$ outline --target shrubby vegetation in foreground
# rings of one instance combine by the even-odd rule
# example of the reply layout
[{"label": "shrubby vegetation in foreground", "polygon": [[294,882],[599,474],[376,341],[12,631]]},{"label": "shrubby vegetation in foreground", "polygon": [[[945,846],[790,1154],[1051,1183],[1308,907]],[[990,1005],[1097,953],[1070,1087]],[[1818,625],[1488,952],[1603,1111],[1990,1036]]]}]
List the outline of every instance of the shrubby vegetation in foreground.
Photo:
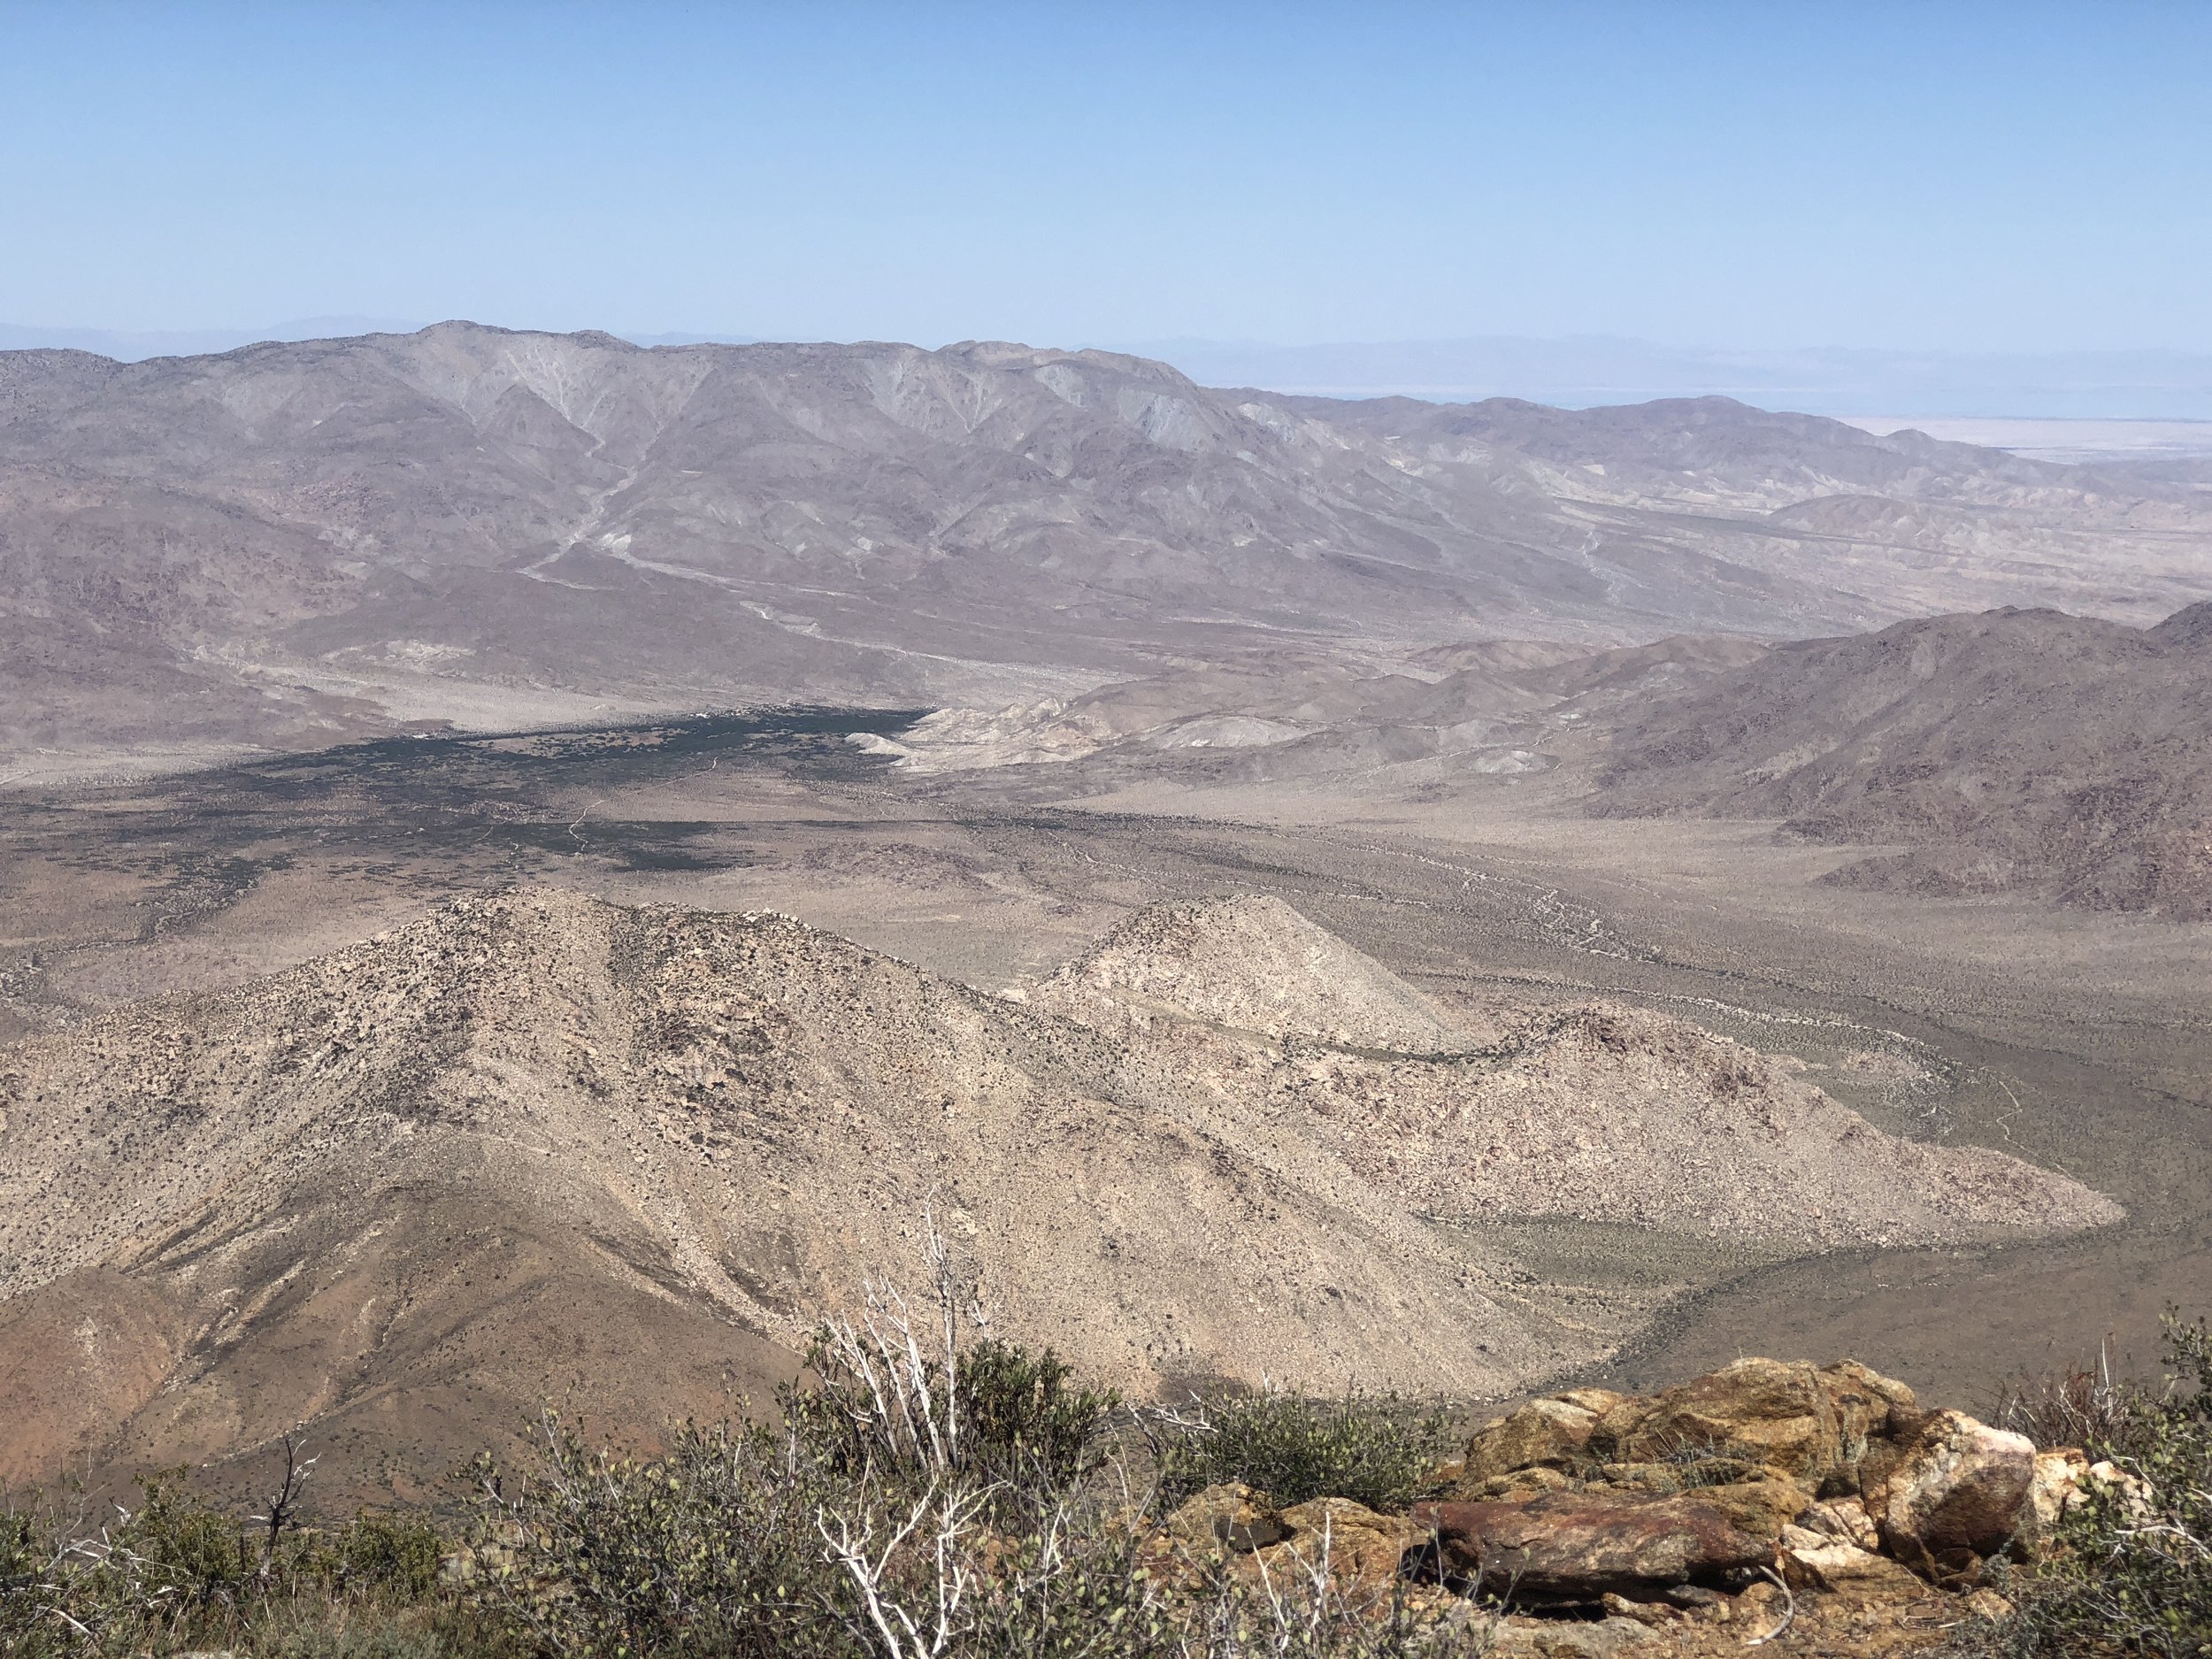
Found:
[{"label": "shrubby vegetation in foreground", "polygon": [[1375,1659],[1480,1650],[1473,1623],[1414,1615],[1400,1587],[1348,1589],[1317,1560],[1310,1571],[1252,1583],[1210,1559],[1160,1554],[1162,1511],[1197,1486],[1238,1479],[1288,1503],[1318,1494],[1403,1500],[1435,1452],[1439,1426],[1393,1401],[1263,1396],[1205,1416],[1128,1413],[1113,1394],[1079,1387],[1056,1356],[987,1340],[954,1351],[951,1323],[923,1338],[895,1296],[877,1299],[861,1325],[826,1326],[810,1356],[810,1385],[786,1391],[772,1422],[682,1430],[661,1455],[638,1459],[590,1445],[548,1417],[534,1466],[518,1471],[483,1460],[466,1477],[466,1508],[450,1518],[367,1517],[320,1530],[294,1525],[295,1465],[288,1457],[283,1491],[251,1519],[210,1507],[172,1478],[145,1482],[139,1504],[103,1530],[65,1525],[39,1507],[14,1509],[0,1527],[0,1647],[23,1658],[219,1650],[308,1659],[428,1659],[446,1655],[822,1655],[824,1659],[1141,1659],[1166,1655]]},{"label": "shrubby vegetation in foreground", "polygon": [[1962,1644],[1973,1653],[2012,1659],[2101,1659],[2104,1655],[2148,1655],[2154,1659],[2200,1659],[2212,1655],[2212,1326],[2168,1319],[2169,1363],[2176,1374],[2157,1390],[2083,1371],[2015,1396],[2006,1415],[2012,1425],[2043,1445],[2080,1445],[2092,1461],[2108,1462],[2122,1478],[2085,1486],[2079,1502],[2058,1520],[2043,1559],[2004,1586],[2017,1604],[2010,1618],[1973,1631]]},{"label": "shrubby vegetation in foreground", "polygon": [[[1402,1512],[1439,1471],[1445,1420],[1398,1399],[1261,1394],[1186,1411],[1127,1409],[1112,1394],[1083,1388],[1056,1356],[985,1339],[960,1347],[949,1292],[922,1329],[894,1294],[875,1296],[859,1324],[825,1326],[809,1356],[808,1383],[785,1390],[770,1421],[684,1429],[651,1458],[592,1446],[550,1417],[522,1465],[479,1461],[447,1513],[299,1525],[303,1461],[288,1444],[275,1493],[250,1517],[210,1506],[173,1477],[146,1481],[139,1502],[104,1528],[67,1524],[35,1504],[0,1516],[0,1651],[27,1659],[219,1652],[286,1659],[1445,1659],[1509,1637],[1508,1651],[1548,1653],[1563,1627],[1504,1626],[1472,1595],[1401,1575],[1404,1561],[1448,1576],[1458,1504],[1443,1504],[1425,1547]],[[2212,1333],[2202,1323],[2169,1327],[2177,1377],[2158,1388],[2079,1374],[2015,1397],[2003,1417],[2043,1446],[2085,1446],[2089,1460],[2064,1512],[1940,1591],[1885,1563],[1895,1604],[1841,1598],[1816,1621],[1886,1617],[1912,1652],[1944,1643],[1963,1659],[2206,1659],[2212,1655]],[[1786,1601],[1760,1614],[1756,1582],[1740,1588],[1750,1622],[1676,1623],[1654,1652],[1717,1653],[1781,1638],[1800,1609],[1782,1578],[1753,1563]],[[1783,1564],[1871,1563],[1793,1527],[1784,1529]],[[1572,1402],[1563,1395],[1486,1425],[1475,1448]],[[1646,1642],[1637,1608],[1608,1594],[1605,1623]],[[1687,1388],[1786,1371],[1777,1361],[1747,1361]],[[1676,1503],[1681,1495],[1621,1500],[1594,1485],[1574,1502]],[[1460,1592],[1488,1582],[1482,1565],[1451,1580]],[[1765,1477],[1704,1492],[1769,1492]],[[1378,1556],[1363,1554],[1379,1531],[1395,1540]]]}]

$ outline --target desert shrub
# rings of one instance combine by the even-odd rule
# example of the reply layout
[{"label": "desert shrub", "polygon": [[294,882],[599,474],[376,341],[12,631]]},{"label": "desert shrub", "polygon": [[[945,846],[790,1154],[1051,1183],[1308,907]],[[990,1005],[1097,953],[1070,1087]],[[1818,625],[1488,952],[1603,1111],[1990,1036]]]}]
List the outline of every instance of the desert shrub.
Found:
[{"label": "desert shrub", "polygon": [[26,1590],[43,1575],[54,1554],[53,1529],[48,1517],[34,1509],[12,1506],[0,1516],[0,1594]]},{"label": "desert shrub", "polygon": [[2094,1659],[2100,1655],[2147,1655],[2154,1659],[2197,1659],[2212,1653],[2212,1331],[2203,1320],[2185,1325],[2170,1316],[2166,1329],[2171,1377],[2163,1389],[2121,1386],[2118,1398],[2095,1405],[2085,1448],[2093,1459],[2110,1460],[2127,1479],[2090,1486],[2082,1502],[2057,1522],[2046,1560],[2006,1584],[2016,1607],[2009,1618],[1971,1632],[1964,1645],[1971,1651],[2019,1659]]},{"label": "desert shrub", "polygon": [[1037,1479],[1052,1487],[1064,1486],[1085,1474],[1096,1455],[1101,1436],[1119,1403],[1118,1393],[1076,1387],[1071,1370],[1050,1348],[1038,1352],[988,1338],[960,1354],[957,1364],[957,1401],[965,1418],[966,1440],[979,1467],[1003,1479]]},{"label": "desert shrub", "polygon": [[1293,1390],[1230,1397],[1210,1404],[1198,1417],[1175,1419],[1159,1453],[1161,1485],[1170,1498],[1186,1495],[1217,1482],[1242,1481],[1284,1508],[1322,1496],[1347,1497],[1378,1510],[1402,1509],[1411,1500],[1444,1448],[1447,1419],[1395,1394],[1320,1398]]},{"label": "desert shrub", "polygon": [[218,1649],[257,1659],[1431,1659],[1480,1648],[1474,1625],[1415,1622],[1402,1596],[1352,1601],[1320,1563],[1255,1583],[1168,1555],[1157,1527],[1164,1502],[1218,1479],[1245,1479],[1286,1503],[1337,1494],[1386,1508],[1408,1498],[1437,1448],[1441,1424],[1393,1399],[1269,1395],[1230,1402],[1148,1442],[1156,1463],[1118,1462],[1135,1447],[1115,1395],[1081,1386],[1057,1355],[985,1339],[962,1348],[949,1273],[941,1271],[937,1304],[922,1329],[891,1290],[872,1291],[859,1322],[826,1325],[812,1348],[808,1383],[784,1390],[771,1422],[680,1430],[657,1456],[593,1445],[549,1416],[533,1455],[511,1469],[481,1459],[471,1473],[469,1513],[442,1525],[427,1516],[363,1516],[340,1526],[303,1529],[293,1518],[306,1468],[288,1440],[280,1493],[257,1518],[211,1504],[171,1477],[148,1481],[139,1506],[96,1531],[33,1508],[0,1516],[0,1651],[12,1659],[87,1659]]},{"label": "desert shrub", "polygon": [[1263,1652],[1282,1659],[1368,1659],[1436,1654],[1472,1639],[1349,1606],[1329,1582],[1260,1586],[1222,1580],[1200,1592],[1161,1579],[1155,1529],[1161,1498],[1216,1479],[1265,1477],[1288,1502],[1326,1492],[1384,1505],[1409,1495],[1436,1448],[1438,1425],[1393,1400],[1319,1401],[1281,1395],[1231,1403],[1171,1447],[1181,1477],[1155,1494],[1125,1478],[1098,1479],[1113,1396],[1078,1387],[1054,1355],[984,1343],[948,1363],[923,1359],[919,1344],[864,1326],[815,1344],[812,1386],[787,1390],[775,1424],[682,1432],[661,1456],[638,1460],[593,1448],[549,1421],[537,1468],[511,1488],[488,1464],[480,1470],[482,1515],[472,1594],[498,1602],[540,1654],[795,1655],[802,1659],[1221,1659]]},{"label": "desert shrub", "polygon": [[420,1515],[363,1515],[326,1538],[316,1540],[313,1551],[300,1563],[317,1578],[342,1591],[411,1603],[429,1597],[438,1586],[441,1563],[452,1545],[429,1518]]},{"label": "desert shrub", "polygon": [[36,1502],[0,1516],[0,1651],[13,1659],[209,1648],[273,1655],[395,1655],[497,1653],[499,1634],[485,1620],[448,1605],[438,1594],[440,1562],[452,1544],[427,1517],[363,1516],[337,1527],[312,1530],[234,1512],[190,1488],[178,1471],[141,1479],[139,1502],[101,1526]]},{"label": "desert shrub", "polygon": [[549,1419],[537,1470],[511,1496],[496,1470],[480,1465],[481,1525],[471,1594],[500,1606],[540,1652],[566,1654],[846,1655],[856,1651],[833,1614],[842,1590],[818,1527],[818,1512],[872,1479],[824,1456],[824,1414],[787,1415],[781,1430],[762,1426],[685,1427],[664,1455],[641,1461],[594,1448]]},{"label": "desert shrub", "polygon": [[2134,1437],[2156,1414],[2145,1411],[2150,1399],[2141,1385],[2114,1377],[2101,1356],[2097,1366],[2072,1365],[2053,1372],[2019,1379],[2001,1390],[1988,1418],[1993,1425],[2024,1434],[2042,1450],[2072,1447],[2132,1448]]}]

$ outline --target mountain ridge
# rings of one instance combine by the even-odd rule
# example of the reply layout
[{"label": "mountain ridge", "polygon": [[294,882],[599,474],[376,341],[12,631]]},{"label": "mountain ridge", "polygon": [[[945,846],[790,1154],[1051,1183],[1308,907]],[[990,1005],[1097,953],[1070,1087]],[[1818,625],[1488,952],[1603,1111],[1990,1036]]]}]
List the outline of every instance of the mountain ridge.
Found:
[{"label": "mountain ridge", "polygon": [[122,364],[67,352],[0,353],[0,618],[10,752],[211,743],[297,748],[445,720],[480,729],[629,711],[804,700],[908,706],[1066,693],[1247,649],[1289,645],[1368,662],[1404,660],[1441,640],[1491,634],[1624,644],[1687,630],[1780,637],[1878,624],[1981,598],[2073,603],[2144,620],[2204,595],[2212,510],[2191,491],[1711,401],[1571,415],[1525,405],[1396,408],[1211,389],[1142,358],[977,342],[931,351],[898,344],[636,346],[601,333],[553,335],[447,322],[413,334],[250,346],[221,356]]}]

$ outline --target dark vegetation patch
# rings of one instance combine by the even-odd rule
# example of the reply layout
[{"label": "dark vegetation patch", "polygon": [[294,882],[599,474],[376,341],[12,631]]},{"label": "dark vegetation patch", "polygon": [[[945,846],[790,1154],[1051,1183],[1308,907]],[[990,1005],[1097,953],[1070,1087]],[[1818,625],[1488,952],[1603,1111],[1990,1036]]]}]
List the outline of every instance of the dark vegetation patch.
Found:
[{"label": "dark vegetation patch", "polygon": [[2048,1557],[2001,1585],[2016,1606],[2008,1619],[1979,1622],[1962,1634],[1958,1647],[1974,1659],[2197,1659],[2212,1652],[2212,1325],[2168,1317],[2169,1377],[2160,1385],[2119,1380],[2085,1367],[2008,1393],[1998,1419],[2047,1447],[2081,1446],[2092,1461],[2110,1463],[2121,1478],[2087,1486],[2079,1505],[2060,1518]]},{"label": "dark vegetation patch", "polygon": [[620,872],[708,872],[748,864],[757,856],[721,822],[629,817],[618,803],[623,794],[724,766],[829,782],[865,780],[887,764],[844,741],[852,731],[902,732],[921,712],[803,708],[503,735],[425,734],[280,756],[168,779],[9,803],[9,826],[19,851],[41,848],[66,867],[157,877],[141,931],[143,939],[228,907],[267,876],[309,856],[331,869],[388,877],[432,863],[463,882],[526,879],[582,862]]}]

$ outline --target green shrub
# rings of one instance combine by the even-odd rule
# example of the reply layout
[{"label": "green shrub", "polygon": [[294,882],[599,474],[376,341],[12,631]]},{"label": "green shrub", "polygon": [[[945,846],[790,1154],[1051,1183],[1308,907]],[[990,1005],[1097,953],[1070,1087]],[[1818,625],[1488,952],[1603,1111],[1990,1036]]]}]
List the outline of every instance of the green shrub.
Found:
[{"label": "green shrub", "polygon": [[1290,1390],[1230,1398],[1210,1405],[1200,1423],[1177,1423],[1159,1452],[1163,1489],[1173,1500],[1219,1482],[1242,1481],[1282,1508],[1325,1496],[1348,1498],[1379,1510],[1402,1509],[1410,1502],[1444,1448],[1447,1420],[1396,1395],[1321,1398]]},{"label": "green shrub", "polygon": [[979,1465],[998,1479],[1035,1478],[1052,1486],[1064,1486],[1085,1473],[1096,1454],[1099,1436],[1120,1402],[1113,1391],[1090,1391],[1072,1386],[1071,1371],[1052,1348],[1039,1353],[988,1338],[959,1355],[956,1369],[958,1405],[964,1417],[967,1441]]},{"label": "green shrub", "polygon": [[263,1517],[247,1517],[211,1503],[171,1471],[140,1480],[141,1502],[104,1527],[62,1525],[50,1507],[35,1505],[0,1515],[0,1652],[13,1659],[209,1648],[274,1655],[403,1655],[497,1652],[480,1619],[457,1614],[438,1596],[439,1563],[452,1544],[426,1516],[363,1516],[332,1530],[271,1532]]},{"label": "green shrub", "polygon": [[404,1605],[429,1597],[437,1588],[442,1561],[451,1546],[431,1520],[419,1515],[363,1515],[319,1544],[319,1575],[343,1590],[393,1599]]},{"label": "green shrub", "polygon": [[472,1594],[498,1604],[541,1652],[565,1654],[851,1655],[855,1650],[833,1616],[843,1588],[826,1557],[817,1514],[872,1479],[826,1455],[825,1413],[803,1410],[787,1416],[783,1427],[683,1428],[665,1455],[641,1461],[592,1448],[549,1420],[539,1469],[510,1497],[489,1464],[480,1467],[480,1489],[486,1494]]},{"label": "green shrub", "polygon": [[1081,1387],[1058,1356],[986,1339],[959,1348],[949,1274],[943,1271],[929,1333],[915,1331],[895,1291],[872,1289],[861,1323],[826,1325],[810,1356],[812,1381],[784,1391],[774,1422],[680,1430],[662,1455],[641,1458],[590,1444],[549,1417],[534,1455],[511,1471],[481,1459],[472,1472],[472,1515],[442,1526],[427,1516],[361,1516],[342,1525],[307,1530],[291,1523],[305,1470],[288,1440],[281,1491],[258,1522],[206,1502],[172,1475],[146,1481],[142,1502],[104,1531],[65,1525],[39,1508],[0,1515],[0,1653],[11,1659],[152,1659],[195,1649],[234,1650],[244,1659],[1427,1659],[1480,1648],[1477,1625],[1417,1625],[1399,1597],[1379,1608],[1350,1600],[1325,1572],[1252,1585],[1227,1573],[1196,1581],[1158,1551],[1162,1501],[1219,1479],[1245,1479],[1286,1503],[1332,1494],[1389,1508],[1408,1499],[1438,1448],[1442,1425],[1394,1399],[1270,1395],[1225,1402],[1208,1422],[1156,1442],[1164,1485],[1110,1463],[1126,1448],[1115,1394]]}]

